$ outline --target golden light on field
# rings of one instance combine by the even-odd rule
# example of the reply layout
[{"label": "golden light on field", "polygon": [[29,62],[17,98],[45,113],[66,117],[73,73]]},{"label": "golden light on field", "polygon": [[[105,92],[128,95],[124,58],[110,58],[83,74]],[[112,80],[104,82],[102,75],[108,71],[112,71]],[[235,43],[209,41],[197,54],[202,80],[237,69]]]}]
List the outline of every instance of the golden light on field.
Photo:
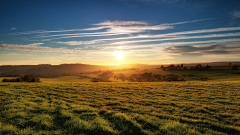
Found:
[{"label": "golden light on field", "polygon": [[124,54],[123,52],[119,51],[115,52],[114,51],[113,56],[115,56],[119,61],[123,60]]}]

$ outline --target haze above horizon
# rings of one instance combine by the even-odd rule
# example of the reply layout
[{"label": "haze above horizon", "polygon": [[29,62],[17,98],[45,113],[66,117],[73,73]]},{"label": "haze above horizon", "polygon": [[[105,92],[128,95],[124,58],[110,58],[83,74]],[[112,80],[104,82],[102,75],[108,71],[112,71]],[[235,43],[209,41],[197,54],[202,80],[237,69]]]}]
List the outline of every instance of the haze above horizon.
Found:
[{"label": "haze above horizon", "polygon": [[110,65],[140,63],[146,64],[185,63],[210,62],[217,61],[239,61],[240,55],[240,1],[232,0],[211,0],[205,1],[167,0],[107,0],[99,1],[95,0],[71,1],[57,0],[59,1],[36,0],[32,1],[22,0],[1,0],[0,5],[0,65],[32,65],[48,63],[55,65],[63,63],[83,63],[95,65]]}]

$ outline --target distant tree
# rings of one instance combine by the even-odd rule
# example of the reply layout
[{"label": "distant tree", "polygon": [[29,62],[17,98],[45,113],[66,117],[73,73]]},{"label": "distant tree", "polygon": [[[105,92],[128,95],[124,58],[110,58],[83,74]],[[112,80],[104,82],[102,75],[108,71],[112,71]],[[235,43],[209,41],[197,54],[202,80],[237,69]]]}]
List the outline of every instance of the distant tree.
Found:
[{"label": "distant tree", "polygon": [[161,80],[161,75],[159,74],[153,74],[153,77],[157,79],[157,80]]},{"label": "distant tree", "polygon": [[228,64],[231,65],[231,63]]},{"label": "distant tree", "polygon": [[232,68],[232,70],[238,70],[238,66],[236,65],[235,64]]},{"label": "distant tree", "polygon": [[207,67],[206,65],[205,69],[210,69],[211,67],[210,65],[209,67],[207,63]]},{"label": "distant tree", "polygon": [[14,79],[3,79],[2,82],[40,82],[40,79],[37,77],[33,75],[25,75],[18,78]]},{"label": "distant tree", "polygon": [[22,79],[18,78],[17,77],[16,82],[21,82],[21,80]]},{"label": "distant tree", "polygon": [[201,64],[197,64],[194,68],[195,69],[201,69]]},{"label": "distant tree", "polygon": [[22,77],[20,78],[25,82],[31,81],[30,80],[30,76],[29,75],[25,75]]},{"label": "distant tree", "polygon": [[177,81],[178,80],[178,76],[176,75],[172,75],[168,76],[166,80],[169,81]]},{"label": "distant tree", "polygon": [[152,77],[152,73],[148,73],[146,72],[142,74],[142,77],[145,79],[150,79]]}]

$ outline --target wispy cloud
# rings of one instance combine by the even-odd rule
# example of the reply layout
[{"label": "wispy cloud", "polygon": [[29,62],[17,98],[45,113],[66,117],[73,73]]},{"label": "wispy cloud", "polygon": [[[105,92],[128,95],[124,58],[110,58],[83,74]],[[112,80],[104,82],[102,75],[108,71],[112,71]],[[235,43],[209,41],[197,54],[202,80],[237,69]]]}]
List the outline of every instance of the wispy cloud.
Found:
[{"label": "wispy cloud", "polygon": [[240,18],[240,11],[234,11],[230,14],[232,14],[233,19]]},{"label": "wispy cloud", "polygon": [[99,41],[69,41],[65,42],[55,42],[61,44],[74,45],[82,45],[95,44],[101,42]]},{"label": "wispy cloud", "polygon": [[234,10],[236,11],[232,11],[230,14],[231,19],[229,21],[228,25],[231,26],[239,26],[240,24],[240,11]]},{"label": "wispy cloud", "polygon": [[222,37],[229,37],[236,36],[240,36],[240,34],[238,31],[237,33],[233,33],[219,34],[204,35],[196,36],[186,36],[174,38],[169,38],[159,39],[155,39],[141,40],[125,41],[115,42],[110,44],[125,44],[134,43],[151,42],[160,41],[173,40],[188,39],[192,39],[203,38],[207,38]]},{"label": "wispy cloud", "polygon": [[75,37],[92,37],[97,36],[95,37],[100,36],[105,36],[120,35],[132,33],[137,33],[140,31],[124,31],[126,32],[121,32],[117,33],[113,32],[103,32],[87,33],[82,33],[66,34],[58,34],[54,35],[38,36],[34,37],[37,38],[42,38],[57,37],[61,37],[59,38],[51,38],[54,39],[68,38]]},{"label": "wispy cloud", "polygon": [[2,44],[0,45],[0,49],[12,50],[23,51],[27,51],[42,52],[56,52],[69,53],[73,53],[74,51],[69,49],[63,48],[57,48],[45,47],[39,46],[44,43],[34,43],[32,44],[24,45],[8,44]]},{"label": "wispy cloud", "polygon": [[218,45],[202,46],[198,46],[182,45],[184,46],[179,46],[167,47],[163,48],[163,52],[164,51],[168,53],[171,53],[183,55],[189,55],[193,54],[194,55],[199,54],[197,55],[214,54],[239,54],[240,52],[240,46],[238,45]]},{"label": "wispy cloud", "polygon": [[190,21],[186,21],[174,23],[168,23],[162,25],[177,25],[182,24],[191,23],[203,21],[217,19],[215,18],[210,18],[206,19],[202,19]]},{"label": "wispy cloud", "polygon": [[128,49],[142,47],[152,47],[156,49],[157,48],[161,47],[161,48],[166,46],[170,46],[187,45],[200,45],[205,44],[203,45],[209,44],[213,45],[214,44],[239,44],[240,40],[239,38],[233,38],[229,39],[225,39],[213,40],[199,41],[189,42],[191,41],[187,42],[166,42],[155,44],[151,44],[135,45],[122,45],[118,46],[114,45],[96,45],[99,47],[104,49],[108,49],[112,48],[120,50],[123,49]]},{"label": "wispy cloud", "polygon": [[[240,27],[226,27],[224,28],[207,29],[199,30],[187,31],[179,32],[164,34],[159,34],[155,35],[149,34],[144,34],[146,35],[141,34],[134,36],[123,37],[117,38],[107,38],[103,39],[91,40],[91,42],[109,41],[120,40],[138,39],[156,38],[161,38],[178,37],[183,37],[180,35],[188,35],[192,34],[207,33],[219,32],[226,31],[235,31],[240,30]],[[128,33],[120,32],[117,34],[112,34],[112,32],[102,32],[98,33],[89,33],[89,36],[88,33],[79,33],[73,34],[53,35],[45,36],[35,37],[38,38],[52,37],[57,36],[61,36],[63,37],[55,38],[52,39],[56,39],[66,38],[79,37],[83,37],[100,36],[107,36],[125,34],[130,34]],[[117,44],[116,42],[115,44]]]},{"label": "wispy cloud", "polygon": [[30,31],[20,32],[10,33],[10,35],[17,35],[32,34],[36,34],[51,33],[61,33],[68,32],[83,31],[87,31],[100,30],[105,28],[109,28],[109,26],[99,26],[101,27],[96,27],[81,29],[77,29],[63,30],[58,30],[52,31],[42,30]]},{"label": "wispy cloud", "polygon": [[[221,45],[224,43],[225,44],[233,42],[239,42],[240,40],[239,38],[233,38],[240,36],[240,27],[229,27],[197,30],[176,32],[172,33],[160,34],[152,35],[154,34],[145,34],[149,31],[165,30],[169,29],[173,29],[175,25],[185,24],[214,19],[213,17],[209,19],[204,19],[172,23],[168,23],[157,25],[150,25],[149,23],[140,21],[107,21],[93,25],[98,26],[96,27],[81,29],[60,30],[56,31],[45,31],[43,30],[14,33],[15,35],[20,34],[34,34],[35,38],[40,38],[39,42],[43,41],[47,42],[48,40],[61,39],[80,37],[103,37],[105,36],[109,38],[105,38],[92,40],[85,40],[88,38],[78,41],[77,40],[71,41],[52,41],[51,43],[63,44],[68,45],[75,46],[76,44],[77,47],[73,49],[63,48],[65,47],[58,48],[46,47],[40,46],[44,43],[36,43],[24,45],[10,44],[1,44],[0,49],[13,50],[23,51],[46,52],[76,53],[91,52],[91,54],[98,52],[111,54],[114,50],[127,51],[133,53],[145,55],[155,55],[160,52],[156,50],[162,50],[162,52],[174,54],[186,54],[188,53],[201,55],[201,53],[206,54],[220,53],[236,54],[238,51],[236,46],[234,49],[236,50],[230,50],[234,47],[230,48]],[[186,39],[196,39],[196,41],[186,40],[186,42],[173,42],[179,40],[184,40]],[[239,31],[234,33],[224,33],[228,31]],[[204,40],[197,41],[197,39],[206,39]],[[164,43],[156,42],[157,41],[164,41]],[[216,32],[225,32],[220,34]],[[119,36],[114,38],[110,36]],[[211,51],[209,47],[213,47]],[[193,52],[187,52],[187,50],[192,51]],[[219,40],[215,39],[219,37]],[[140,44],[134,44],[136,43],[142,43]],[[225,47],[226,50],[222,50]],[[207,33],[212,33],[208,35]],[[214,40],[210,38],[215,38]]]},{"label": "wispy cloud", "polygon": [[28,46],[38,46],[42,44],[45,44],[43,43],[31,43],[33,44],[28,44]]},{"label": "wispy cloud", "polygon": [[108,29],[106,29],[107,32],[116,33],[114,34],[121,33],[130,33],[128,34],[134,33],[138,33],[145,32],[147,30],[162,30],[171,29],[174,27],[166,24],[160,25],[154,25],[152,26],[147,23],[148,22],[134,21],[108,21],[110,20],[101,23],[95,24],[94,25],[108,26]]},{"label": "wispy cloud", "polygon": [[[173,29],[174,27],[173,25],[188,23],[191,23],[199,21],[209,20],[211,19],[200,19],[202,20],[197,20],[181,22],[165,24],[157,25],[152,25],[154,26],[147,25],[149,23],[144,22],[126,21],[107,21],[102,23],[96,24],[94,25],[98,25],[103,24],[107,26],[101,26],[98,28],[106,28],[106,32],[98,32],[84,33],[80,33],[62,34],[49,35],[41,36],[37,36],[34,38],[43,38],[58,37],[56,38],[51,38],[54,39],[70,38],[83,37],[92,37],[105,36],[122,35],[127,34],[140,33],[145,32],[149,30],[160,30]],[[156,35],[155,38],[173,35],[180,34],[182,33],[169,33],[171,34],[160,35]],[[141,37],[132,37],[135,38],[142,38],[147,37],[154,38],[154,36],[148,35],[141,35]],[[94,27],[92,28],[88,28],[84,30],[91,30],[95,29]],[[199,31],[191,31],[191,33],[199,33]],[[68,30],[70,31],[76,30],[81,31],[78,29],[74,29],[72,30]],[[68,31],[66,30],[64,30],[60,32]],[[139,25],[141,24],[146,24],[146,25]],[[38,31],[41,32],[43,31]]]},{"label": "wispy cloud", "polygon": [[112,26],[100,26],[98,27],[94,27],[82,29],[80,30],[84,31],[90,31],[99,30],[111,27]]},{"label": "wispy cloud", "polygon": [[138,25],[134,26],[118,26],[112,27],[106,31],[111,32],[117,33],[120,32],[130,32],[128,33],[139,32],[137,33],[143,32],[147,30],[162,30],[171,29],[174,27],[172,26],[167,25],[163,25],[147,26],[141,25]]},{"label": "wispy cloud", "polygon": [[51,31],[42,30],[30,31],[20,32],[12,33],[9,34],[13,35],[19,35],[30,34],[34,34],[49,33],[64,32],[79,31],[82,29],[71,29],[69,30],[65,30]]},{"label": "wispy cloud", "polygon": [[94,24],[95,25],[108,25],[112,26],[119,25],[148,25],[148,23],[139,21],[108,21],[110,20],[100,23]]},{"label": "wispy cloud", "polygon": [[[187,21],[182,22],[172,23],[168,23],[157,25],[149,25],[149,23],[141,21],[117,21],[119,20],[113,21],[107,21],[92,25],[96,25],[99,27],[95,27],[82,29],[59,30],[53,31],[40,30],[32,31],[21,32],[11,33],[11,35],[35,34],[41,34],[39,35],[35,35],[34,39],[35,38],[42,38],[41,42],[42,41],[47,41],[61,39],[71,38],[92,37],[117,36],[115,35],[127,35],[137,33],[141,33],[154,30],[154,31],[159,30],[173,29],[175,24],[176,25],[180,24],[191,23],[201,21],[210,20],[208,19],[203,19],[199,20]],[[169,33],[171,34],[161,35],[142,35],[127,37],[121,38],[123,39],[152,38],[169,37],[173,37],[174,33],[173,34]],[[107,39],[102,39],[85,42],[85,43],[95,43],[100,41],[109,40],[107,41],[114,40],[119,40],[116,38],[109,38]],[[88,31],[101,30],[105,28],[105,32],[98,32],[100,31],[94,32],[81,32],[79,31]],[[69,44],[83,44],[84,42],[76,42],[74,43],[66,43]],[[65,34],[57,34],[58,33],[64,33],[69,32]],[[178,34],[182,34],[180,33],[175,33],[175,35]],[[80,32],[80,33],[73,33],[75,32]]]},{"label": "wispy cloud", "polygon": [[154,35],[150,34],[144,35],[139,35],[130,37],[122,38],[115,38],[109,40],[120,40],[127,39],[142,38],[158,38],[167,37],[176,36],[183,35],[192,34],[207,33],[217,32],[228,31],[233,31],[240,30],[240,27],[225,27],[227,28],[223,28],[207,29],[199,30],[187,31],[179,32],[164,34],[160,34]]},{"label": "wispy cloud", "polygon": [[16,30],[17,28],[12,27],[10,30]]}]

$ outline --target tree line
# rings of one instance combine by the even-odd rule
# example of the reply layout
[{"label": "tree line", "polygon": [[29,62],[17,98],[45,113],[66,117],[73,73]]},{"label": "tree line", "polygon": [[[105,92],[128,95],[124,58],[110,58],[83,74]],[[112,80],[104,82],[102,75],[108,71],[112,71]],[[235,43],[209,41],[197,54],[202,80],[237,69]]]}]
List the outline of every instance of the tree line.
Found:
[{"label": "tree line", "polygon": [[33,75],[26,75],[22,76],[18,77],[20,78],[12,79],[3,79],[2,82],[40,82],[40,80],[37,76]]}]

